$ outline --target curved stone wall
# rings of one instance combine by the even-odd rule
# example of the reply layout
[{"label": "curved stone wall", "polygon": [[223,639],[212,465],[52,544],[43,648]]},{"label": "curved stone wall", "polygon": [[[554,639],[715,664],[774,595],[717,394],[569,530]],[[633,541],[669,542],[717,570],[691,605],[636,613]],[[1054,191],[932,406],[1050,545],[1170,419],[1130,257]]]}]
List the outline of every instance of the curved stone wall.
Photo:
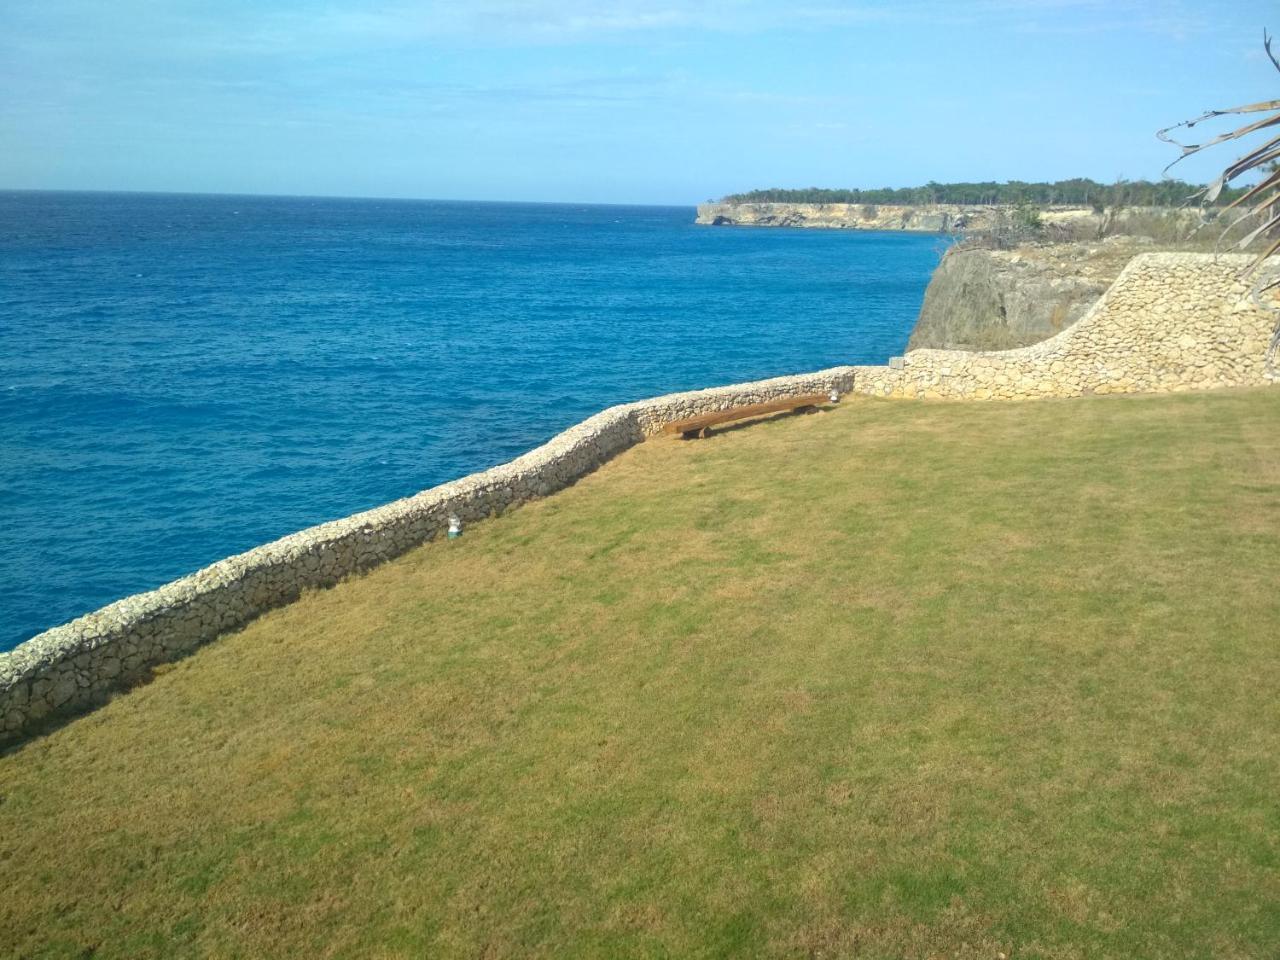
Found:
[{"label": "curved stone wall", "polygon": [[131,597],[41,634],[0,657],[0,743],[21,739],[50,717],[83,711],[143,678],[151,666],[175,658],[298,597],[303,590],[329,586],[443,534],[451,512],[471,522],[563,488],[628,447],[659,431],[666,423],[692,415],[784,397],[832,390],[893,397],[1010,399],[1102,393],[1194,389],[1270,382],[1264,360],[1273,317],[1247,302],[1247,286],[1237,278],[1248,257],[1148,253],[1133,260],[1092,311],[1061,335],[1026,348],[996,353],[918,350],[883,367],[839,367],[815,373],[671,395],[608,408],[511,462],[344,519],[316,526],[219,562],[158,589]]},{"label": "curved stone wall", "polygon": [[883,367],[857,367],[855,391],[879,396],[995,400],[1115,393],[1160,392],[1269,383],[1265,354],[1275,316],[1249,302],[1250,285],[1239,278],[1251,259],[1250,255],[1154,253],[1135,256],[1095,305],[1078,322],[1056,336],[1024,348],[992,352],[968,352],[925,349],[913,351]]},{"label": "curved stone wall", "polygon": [[380,564],[445,532],[452,512],[465,521],[479,520],[562,488],[675,419],[795,395],[851,389],[853,368],[843,367],[809,374],[665,396],[606,409],[513,461],[341,520],[318,525],[224,560],[150,592],[132,596],[36,636],[0,658],[0,743],[20,739],[47,718],[83,711],[144,677],[151,666],[183,655],[220,634],[241,627],[265,611],[293,601],[303,590],[333,585],[345,577]]}]

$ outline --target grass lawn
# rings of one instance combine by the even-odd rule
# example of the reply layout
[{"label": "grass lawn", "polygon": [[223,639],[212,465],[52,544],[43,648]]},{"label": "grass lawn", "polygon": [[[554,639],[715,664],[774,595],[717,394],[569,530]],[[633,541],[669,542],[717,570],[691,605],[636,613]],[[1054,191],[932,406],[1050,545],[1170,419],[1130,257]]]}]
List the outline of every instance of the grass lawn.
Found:
[{"label": "grass lawn", "polygon": [[22,957],[682,957],[1271,958],[1280,945],[1280,388],[1215,394],[989,405],[851,400],[827,414],[779,419],[697,441],[652,440],[566,491],[274,613],[204,649],[103,709],[0,758],[0,955]]}]

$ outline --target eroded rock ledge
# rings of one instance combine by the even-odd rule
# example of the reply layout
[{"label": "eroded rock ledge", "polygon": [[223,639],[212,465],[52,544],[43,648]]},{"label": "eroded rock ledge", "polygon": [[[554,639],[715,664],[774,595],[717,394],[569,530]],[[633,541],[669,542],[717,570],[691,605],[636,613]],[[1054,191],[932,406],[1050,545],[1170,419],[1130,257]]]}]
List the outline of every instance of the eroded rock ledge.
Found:
[{"label": "eroded rock ledge", "polygon": [[707,203],[698,206],[696,222],[705,225],[761,226],[877,230],[898,230],[937,233],[946,233],[990,228],[999,208],[994,206],[942,205],[913,206],[837,203],[823,204],[773,203]]},{"label": "eroded rock ledge", "polygon": [[[927,205],[762,203],[719,203],[700,204],[697,208],[696,224],[717,226],[793,227],[938,233],[976,233],[1002,228],[1014,208],[1001,205],[931,204]],[[1088,207],[1056,206],[1038,210],[1042,224],[1088,231],[1098,229],[1109,216],[1114,219],[1117,215],[1099,213]],[[1131,216],[1148,216],[1154,211],[1144,208],[1132,208],[1118,214],[1121,221]],[[1194,219],[1198,214],[1194,211],[1183,211],[1177,216]]]},{"label": "eroded rock ledge", "polygon": [[1152,249],[1152,241],[1142,238],[1118,236],[1099,241],[1028,246],[1012,250],[953,247],[946,252],[931,279],[907,349],[1005,350],[1030,345],[1052,336],[1075,324],[1111,285],[1134,255]]},{"label": "eroded rock ledge", "polygon": [[[1016,208],[1006,205],[933,204],[913,205],[826,203],[750,203],[708,202],[697,207],[696,224],[716,226],[800,227],[807,228],[973,234],[1008,231]],[[1102,235],[1122,229],[1129,234],[1152,229],[1186,229],[1202,221],[1199,208],[1173,208],[1129,207],[1117,210],[1098,211],[1091,207],[1062,205],[1037,208],[1035,214],[1042,227],[1069,238]]]}]

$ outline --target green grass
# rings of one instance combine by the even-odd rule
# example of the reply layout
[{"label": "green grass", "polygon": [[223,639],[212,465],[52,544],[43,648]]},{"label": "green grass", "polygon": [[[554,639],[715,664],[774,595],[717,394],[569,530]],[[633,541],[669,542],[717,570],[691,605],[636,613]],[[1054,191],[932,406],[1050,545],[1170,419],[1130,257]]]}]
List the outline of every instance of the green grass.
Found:
[{"label": "green grass", "polygon": [[0,954],[21,957],[709,957],[1252,958],[1276,956],[1280,918],[1280,389],[1206,395],[987,405],[852,401],[827,414],[781,419],[694,442],[661,439],[634,449],[569,490],[262,618],[95,712],[0,759]]}]

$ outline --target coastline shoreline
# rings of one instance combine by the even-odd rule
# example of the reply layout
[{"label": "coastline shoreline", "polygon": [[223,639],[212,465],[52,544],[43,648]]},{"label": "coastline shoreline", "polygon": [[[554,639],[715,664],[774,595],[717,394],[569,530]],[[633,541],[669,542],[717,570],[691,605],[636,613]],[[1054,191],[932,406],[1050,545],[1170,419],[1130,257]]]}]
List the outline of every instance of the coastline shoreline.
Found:
[{"label": "coastline shoreline", "polygon": [[511,461],[348,517],[314,526],[212,564],[154,590],[126,598],[41,633],[0,656],[0,744],[21,738],[52,720],[89,709],[146,677],[153,665],[178,658],[313,589],[325,588],[445,534],[451,513],[467,523],[498,515],[522,503],[561,490],[676,419],[786,397],[827,391],[887,398],[1004,401],[1103,394],[1153,393],[1275,383],[1264,359],[1274,321],[1270,313],[1246,302],[1248,287],[1239,276],[1250,255],[1145,254],[1135,257],[1083,318],[1057,335],[1028,347],[984,353],[923,349],[892,359],[886,366],[838,366],[815,372],[672,394],[606,408]]}]

